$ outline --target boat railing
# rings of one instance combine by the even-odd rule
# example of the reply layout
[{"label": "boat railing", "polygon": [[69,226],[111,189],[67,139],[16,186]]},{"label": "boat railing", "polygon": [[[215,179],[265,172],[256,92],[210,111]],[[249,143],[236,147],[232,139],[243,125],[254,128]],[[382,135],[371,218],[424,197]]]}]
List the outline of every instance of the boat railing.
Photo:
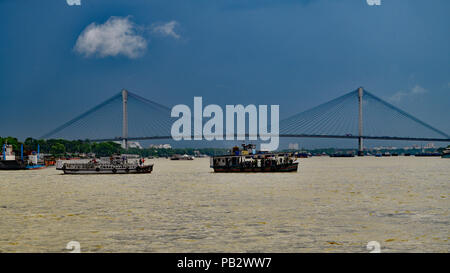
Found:
[{"label": "boat railing", "polygon": [[99,162],[93,163],[95,162],[86,162],[82,163],[78,162],[73,162],[71,163],[65,163],[61,166],[61,170],[65,165],[66,168],[73,169],[97,168],[108,169],[112,169],[117,168],[121,169],[128,168],[135,168],[139,166],[143,167],[145,166],[154,165],[152,164],[144,164],[140,165],[140,164],[134,162],[132,163],[125,162],[117,164],[115,164]]}]

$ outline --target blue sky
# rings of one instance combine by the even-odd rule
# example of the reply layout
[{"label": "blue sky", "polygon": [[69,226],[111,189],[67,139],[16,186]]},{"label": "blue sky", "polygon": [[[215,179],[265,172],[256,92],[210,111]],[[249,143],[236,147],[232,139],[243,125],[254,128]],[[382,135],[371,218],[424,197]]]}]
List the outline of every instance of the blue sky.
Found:
[{"label": "blue sky", "polygon": [[[0,117],[1,122],[0,135],[13,135],[21,138],[41,135],[125,88],[170,107],[178,103],[192,104],[193,96],[203,96],[204,104],[280,104],[280,118],[284,118],[363,86],[368,90],[447,133],[450,133],[450,51],[449,18],[450,1],[444,0],[382,0],[382,6],[370,6],[363,0],[270,1],[266,0],[203,0],[155,1],[81,0],[81,5],[67,5],[66,0],[32,1],[0,0],[0,31],[2,38],[0,49]],[[123,21],[112,23],[110,31],[117,27],[131,27],[135,45],[124,45],[111,32],[107,38],[119,43],[112,46],[85,37],[87,26],[100,27],[113,18]]]}]

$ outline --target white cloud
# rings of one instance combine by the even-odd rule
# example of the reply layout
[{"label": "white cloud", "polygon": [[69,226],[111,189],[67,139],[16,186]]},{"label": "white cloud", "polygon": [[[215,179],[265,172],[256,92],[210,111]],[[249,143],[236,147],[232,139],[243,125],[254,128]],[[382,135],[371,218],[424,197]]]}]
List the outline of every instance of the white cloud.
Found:
[{"label": "white cloud", "polygon": [[394,94],[389,98],[387,99],[391,102],[397,102],[397,103],[404,100],[404,99],[413,98],[416,96],[424,94],[428,92],[428,90],[424,88],[419,85],[415,85],[411,90],[407,91],[399,91]]},{"label": "white cloud", "polygon": [[92,23],[85,28],[77,39],[74,49],[77,52],[87,57],[93,56],[104,57],[122,55],[132,58],[136,58],[142,55],[145,51],[147,47],[147,42],[145,38],[138,34],[137,26],[127,17],[116,17],[112,16],[103,24]]},{"label": "white cloud", "polygon": [[423,94],[428,92],[429,91],[424,88],[418,85],[417,85],[413,87],[411,91],[412,94]]},{"label": "white cloud", "polygon": [[66,0],[67,4],[71,6],[75,5],[79,5],[77,6],[81,5],[81,0]]},{"label": "white cloud", "polygon": [[163,23],[153,24],[151,28],[153,33],[155,33],[159,34],[163,36],[169,36],[179,40],[180,36],[180,35],[175,32],[175,27],[179,26],[177,21],[169,21],[171,22]]}]

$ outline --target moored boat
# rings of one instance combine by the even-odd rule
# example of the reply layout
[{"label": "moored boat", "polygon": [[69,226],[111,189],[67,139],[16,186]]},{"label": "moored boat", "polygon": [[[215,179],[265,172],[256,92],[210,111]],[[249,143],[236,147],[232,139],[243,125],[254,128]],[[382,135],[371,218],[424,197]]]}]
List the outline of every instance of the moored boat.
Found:
[{"label": "moored boat", "polygon": [[15,153],[14,154],[12,145],[4,144],[3,143],[2,152],[0,163],[0,170],[21,170],[26,169],[26,163],[23,159],[23,153],[20,159],[17,159]]},{"label": "moored boat", "polygon": [[24,155],[23,145],[21,145],[20,157],[16,156],[13,150],[13,146],[5,143],[2,148],[2,152],[0,162],[0,170],[26,170],[41,169],[47,167],[39,154],[39,146],[37,153],[33,152],[33,153],[27,156]]},{"label": "moored boat", "polygon": [[298,163],[293,153],[271,153],[256,151],[255,149],[255,145],[247,145],[243,144],[243,149],[239,151],[239,147],[234,147],[230,155],[214,156],[210,158],[210,167],[214,169],[214,172],[296,172],[298,169]]},{"label": "moored boat", "polygon": [[442,154],[442,158],[450,158],[450,148],[446,148],[443,152]]}]

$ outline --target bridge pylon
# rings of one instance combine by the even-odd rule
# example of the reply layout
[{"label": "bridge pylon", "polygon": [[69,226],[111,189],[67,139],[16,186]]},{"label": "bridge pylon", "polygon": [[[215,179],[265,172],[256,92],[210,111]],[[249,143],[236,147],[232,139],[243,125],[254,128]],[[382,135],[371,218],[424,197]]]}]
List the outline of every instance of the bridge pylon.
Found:
[{"label": "bridge pylon", "polygon": [[124,149],[128,149],[128,113],[127,109],[128,95],[128,91],[124,89],[122,91],[122,109],[123,113],[122,118],[123,116],[122,123],[122,146]]},{"label": "bridge pylon", "polygon": [[358,139],[358,156],[364,156],[363,137],[363,89],[364,88],[360,87],[358,89],[358,103],[359,107],[358,122],[358,130],[359,134]]}]

